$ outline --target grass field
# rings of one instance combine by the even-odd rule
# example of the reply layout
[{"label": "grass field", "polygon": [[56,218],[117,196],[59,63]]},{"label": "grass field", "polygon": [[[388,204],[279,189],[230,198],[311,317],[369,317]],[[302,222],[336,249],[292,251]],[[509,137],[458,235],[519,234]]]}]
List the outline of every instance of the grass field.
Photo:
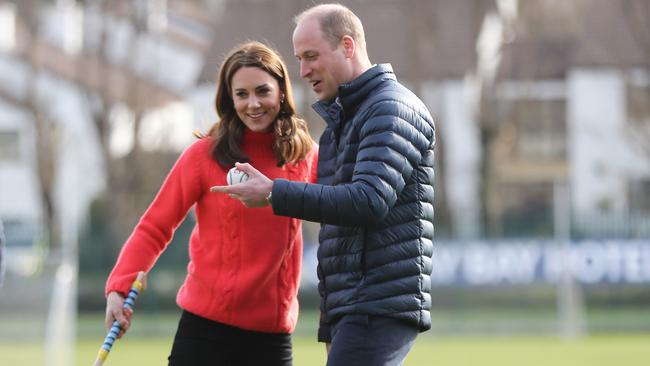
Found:
[{"label": "grass field", "polygon": [[[434,329],[419,336],[413,349],[406,361],[406,366],[543,366],[609,366],[613,365],[634,366],[646,366],[650,364],[650,334],[647,330],[648,308],[605,313],[589,312],[589,323],[592,329],[598,330],[595,335],[572,341],[563,341],[543,331],[553,322],[553,313],[536,312],[536,317],[511,311],[505,314],[501,312],[458,313],[434,314]],[[165,365],[179,313],[158,313],[143,310],[137,313],[131,331],[121,340],[116,343],[105,365],[134,366]],[[42,337],[27,336],[27,334],[43,334],[42,322],[22,316],[0,316],[0,365],[40,366],[45,364]],[[303,311],[294,336],[294,366],[325,365],[324,345],[314,342],[318,316],[317,312]],[[104,337],[103,314],[80,314],[77,324],[76,366],[91,366]],[[635,322],[640,325],[639,332],[633,333]],[[529,333],[516,333],[524,327]],[[613,324],[623,327],[617,329]]]},{"label": "grass field", "polygon": [[[505,337],[487,338],[465,337],[439,338],[431,336],[420,336],[406,361],[406,366],[518,366],[522,365],[533,366],[609,366],[614,365],[637,366],[647,366],[650,359],[650,335],[621,335],[592,337],[577,341],[563,342],[555,338],[541,337],[523,337],[509,338]],[[166,359],[170,345],[170,338],[125,338],[116,344],[105,365],[135,366],[166,365]],[[39,346],[4,340],[0,345],[0,365],[43,365],[43,352]],[[325,365],[325,354],[322,345],[316,343],[309,337],[302,336],[294,338],[294,366]],[[93,339],[85,339],[78,342],[76,357],[78,366],[85,366],[93,363],[100,341]]]}]

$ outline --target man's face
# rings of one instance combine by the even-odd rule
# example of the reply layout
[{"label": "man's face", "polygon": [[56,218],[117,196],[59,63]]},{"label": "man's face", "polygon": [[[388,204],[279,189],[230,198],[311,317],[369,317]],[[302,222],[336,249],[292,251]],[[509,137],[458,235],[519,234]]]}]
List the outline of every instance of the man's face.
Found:
[{"label": "man's face", "polygon": [[336,49],[332,49],[329,43],[324,38],[317,20],[313,18],[308,18],[299,23],[293,33],[293,39],[294,53],[300,63],[300,76],[309,82],[318,99],[325,102],[333,100],[337,96],[339,84],[348,82],[352,80],[351,73],[350,59],[346,58],[342,44],[337,45]]}]

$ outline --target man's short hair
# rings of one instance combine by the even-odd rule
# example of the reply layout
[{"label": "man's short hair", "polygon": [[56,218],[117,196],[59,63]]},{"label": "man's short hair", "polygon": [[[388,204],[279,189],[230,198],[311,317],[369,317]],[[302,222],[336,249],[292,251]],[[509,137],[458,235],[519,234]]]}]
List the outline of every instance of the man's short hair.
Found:
[{"label": "man's short hair", "polygon": [[294,19],[296,24],[309,17],[314,16],[318,21],[324,37],[333,49],[337,47],[344,35],[348,35],[354,39],[360,49],[366,52],[366,44],[363,26],[361,21],[350,9],[343,5],[335,3],[333,4],[322,4],[308,9],[297,15]]}]

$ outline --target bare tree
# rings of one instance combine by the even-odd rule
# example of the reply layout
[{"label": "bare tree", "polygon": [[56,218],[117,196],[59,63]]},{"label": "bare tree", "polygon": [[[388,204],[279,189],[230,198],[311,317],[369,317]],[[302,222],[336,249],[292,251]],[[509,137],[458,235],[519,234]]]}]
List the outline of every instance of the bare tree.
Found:
[{"label": "bare tree", "polygon": [[650,2],[643,0],[623,0],[622,4],[625,18],[622,22],[627,25],[630,34],[639,52],[641,59],[640,67],[645,73],[645,82],[630,90],[627,96],[628,110],[630,114],[628,118],[630,123],[629,137],[635,142],[635,146],[645,153],[646,156],[650,157]]},{"label": "bare tree", "polygon": [[60,246],[59,217],[54,201],[54,182],[56,175],[60,130],[57,125],[50,120],[39,99],[37,88],[37,78],[41,70],[38,62],[39,55],[35,40],[38,39],[40,13],[43,7],[47,2],[36,0],[24,0],[16,2],[18,18],[21,19],[27,47],[23,50],[19,50],[19,56],[23,58],[28,69],[27,76],[27,91],[25,99],[12,101],[20,105],[31,114],[34,130],[36,134],[36,146],[37,168],[41,200],[43,207],[46,234],[52,247]]},{"label": "bare tree", "polygon": [[[146,108],[143,101],[142,79],[130,72],[127,65],[121,70],[123,77],[119,79],[110,79],[115,68],[108,60],[108,43],[109,33],[113,31],[108,17],[101,16],[102,22],[100,26],[100,44],[93,50],[85,50],[86,55],[96,61],[87,65],[97,82],[84,88],[85,94],[92,108],[92,115],[101,143],[103,156],[107,169],[106,215],[112,218],[110,221],[111,231],[119,240],[128,230],[135,220],[135,212],[141,212],[139,202],[142,177],[148,170],[142,168],[142,151],[138,137],[141,118]],[[116,103],[123,103],[133,114],[133,122],[131,134],[135,136],[132,149],[125,157],[114,158],[109,151],[109,141],[111,132],[110,113]],[[100,13],[124,19],[134,32],[123,47],[129,50],[128,55],[138,55],[138,40],[145,30],[143,15],[136,12],[137,2],[110,2],[103,0],[97,0],[92,3]],[[115,85],[118,81],[122,85]]]},{"label": "bare tree", "polygon": [[[546,127],[540,135],[527,130],[530,121],[538,118],[539,122],[531,123],[535,126],[544,126],[542,114],[533,109],[530,102],[536,100],[535,93],[530,87],[538,81],[561,79],[569,66],[571,45],[577,38],[576,14],[580,14],[582,0],[567,2],[550,0],[545,2],[517,2],[516,11],[512,13],[500,7],[498,18],[502,28],[498,56],[498,65],[494,74],[495,83],[485,82],[481,84],[480,113],[481,140],[484,151],[481,169],[483,179],[482,192],[486,235],[493,237],[501,236],[511,229],[532,231],[533,227],[525,229],[516,223],[507,224],[506,219],[509,192],[504,191],[518,184],[511,169],[508,173],[502,167],[514,162],[525,160],[529,165],[543,163],[551,172],[547,179],[564,180],[563,172],[560,168],[565,160],[562,147],[549,144],[544,146],[548,151],[538,150],[524,154],[520,149],[525,139],[544,139],[549,142],[552,130],[562,142],[564,137],[561,131],[566,130],[566,121],[557,117],[555,128]],[[552,185],[547,182],[545,187],[537,188],[543,193],[537,213],[531,205],[520,205],[524,210],[534,216],[536,220],[524,220],[528,222],[548,222],[548,227],[540,226],[534,230],[547,231],[550,227],[552,212]],[[544,105],[534,107],[544,111],[554,111],[554,115],[563,116],[562,103],[549,104],[540,100]],[[521,87],[505,98],[501,90],[510,83]],[[527,197],[536,189],[529,185]],[[518,219],[520,215],[515,212],[511,215]]]},{"label": "bare tree", "polygon": [[[75,1],[66,5],[82,6],[84,11],[98,11],[97,19],[103,24],[94,24],[100,31],[98,44],[83,48],[77,53],[69,54],[45,41],[41,33],[43,15],[54,2],[35,0],[16,1],[18,32],[21,38],[15,55],[28,67],[27,96],[22,100],[5,91],[0,90],[3,97],[27,110],[31,115],[36,136],[37,166],[46,230],[53,248],[61,245],[58,230],[60,220],[54,200],[54,187],[57,171],[61,138],[61,124],[50,119],[46,102],[40,100],[37,85],[39,76],[46,72],[56,75],[77,88],[86,98],[94,125],[99,137],[99,142],[105,164],[108,187],[105,197],[105,216],[110,218],[109,223],[118,243],[126,236],[154,194],[175,156],[144,151],[138,138],[142,117],[147,111],[179,98],[135,71],[135,62],[143,61],[137,57],[152,57],[139,50],[143,36],[153,36],[148,26],[148,1],[117,1],[95,0]],[[113,157],[109,150],[109,141],[111,132],[110,117],[112,109],[118,103],[127,106],[134,118],[132,135],[136,136],[133,147],[125,157]],[[131,34],[119,47],[127,50],[127,61],[120,65],[111,62],[109,52],[110,40],[116,24],[130,28]],[[91,42],[83,42],[86,47]]]},{"label": "bare tree", "polygon": [[[108,224],[116,245],[124,240],[150,201],[174,158],[173,154],[150,153],[143,150],[139,138],[142,118],[148,110],[175,98],[156,90],[156,86],[135,72],[135,63],[139,61],[138,57],[150,57],[139,50],[142,38],[147,36],[155,37],[148,25],[148,15],[151,9],[144,7],[149,3],[142,1],[116,1],[95,0],[85,2],[99,13],[100,24],[96,24],[100,32],[98,45],[90,49],[85,49],[83,57],[92,61],[83,63],[85,68],[84,75],[93,81],[79,82],[91,108],[93,120],[99,136],[104,160],[106,164],[107,188],[104,198],[104,216],[110,218]],[[109,144],[112,129],[110,117],[115,104],[125,105],[131,113],[133,119],[131,135],[134,136],[132,149],[124,156],[116,157],[111,154]],[[122,66],[111,63],[109,55],[109,40],[117,21],[120,27],[128,27],[132,33],[120,47],[128,50],[128,59]]]}]

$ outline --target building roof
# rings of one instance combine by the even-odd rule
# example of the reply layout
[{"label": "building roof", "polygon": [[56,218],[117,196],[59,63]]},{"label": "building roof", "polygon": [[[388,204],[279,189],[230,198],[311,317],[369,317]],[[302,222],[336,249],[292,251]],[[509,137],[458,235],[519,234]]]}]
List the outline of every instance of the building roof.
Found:
[{"label": "building roof", "polygon": [[[456,1],[434,0],[412,0],[406,1],[384,0],[367,1],[361,0],[351,0],[342,2],[357,14],[363,22],[370,59],[374,63],[391,63],[399,78],[410,80],[459,78],[474,67],[476,58],[475,42],[484,13],[488,10],[494,8],[493,1],[478,0]],[[215,37],[200,77],[200,82],[215,82],[219,66],[227,52],[237,44],[249,40],[264,41],[276,48],[285,59],[294,81],[298,79],[298,64],[294,60],[291,39],[294,26],[293,16],[312,5],[314,1],[304,0],[281,0],[275,1],[239,0],[223,2],[223,6],[214,20]]]},{"label": "building roof", "polygon": [[498,79],[537,79],[564,78],[568,70],[575,67],[612,67],[625,69],[639,67],[650,68],[650,3],[645,0],[578,0],[569,2],[553,0],[542,2],[520,2],[521,8],[514,26],[514,40],[502,46],[502,58],[498,73]]}]

